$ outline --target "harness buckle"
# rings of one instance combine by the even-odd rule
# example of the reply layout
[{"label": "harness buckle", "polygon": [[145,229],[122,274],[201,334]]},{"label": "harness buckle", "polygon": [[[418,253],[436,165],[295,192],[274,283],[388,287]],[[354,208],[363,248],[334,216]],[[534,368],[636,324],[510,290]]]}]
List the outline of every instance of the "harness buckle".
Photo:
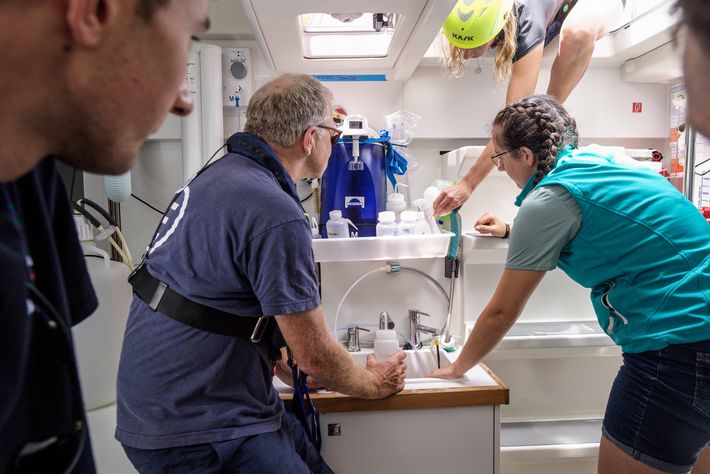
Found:
[{"label": "harness buckle", "polygon": [[169,286],[160,280],[156,289],[149,303],[149,307],[154,311],[156,311],[168,287]]},{"label": "harness buckle", "polygon": [[251,335],[250,340],[253,343],[259,343],[261,340],[264,333],[270,317],[264,316],[260,316],[255,326]]}]

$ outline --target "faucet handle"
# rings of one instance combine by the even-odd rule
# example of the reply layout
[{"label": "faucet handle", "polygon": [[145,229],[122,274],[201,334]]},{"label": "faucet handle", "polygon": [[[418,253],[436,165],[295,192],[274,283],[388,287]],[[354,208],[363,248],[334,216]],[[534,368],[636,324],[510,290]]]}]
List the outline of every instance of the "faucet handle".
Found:
[{"label": "faucet handle", "polygon": [[357,334],[358,331],[361,331],[370,332],[370,330],[362,327],[353,325],[354,326],[349,326],[347,327],[348,335],[353,335]]},{"label": "faucet handle", "polygon": [[408,309],[409,318],[412,320],[418,320],[419,316],[423,315],[424,316],[430,317],[431,315],[427,313],[421,311],[417,309],[410,309],[409,311]]}]

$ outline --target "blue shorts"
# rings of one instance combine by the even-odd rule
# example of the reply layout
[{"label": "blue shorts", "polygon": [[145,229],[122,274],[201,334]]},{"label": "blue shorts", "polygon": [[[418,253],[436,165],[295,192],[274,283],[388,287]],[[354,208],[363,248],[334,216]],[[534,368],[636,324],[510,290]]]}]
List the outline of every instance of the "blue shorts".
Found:
[{"label": "blue shorts", "polygon": [[612,386],[602,428],[603,434],[618,447],[632,457],[658,470],[673,473],[684,473],[690,471],[702,450],[710,444],[710,340],[690,344],[672,345],[660,350],[634,354],[630,353],[623,354],[623,363]]},{"label": "blue shorts", "polygon": [[282,426],[278,431],[213,443],[152,450],[137,449],[124,445],[124,450],[135,468],[142,474],[274,474],[287,472],[297,474],[333,474],[330,469],[308,439],[302,426],[288,409],[282,416]]}]

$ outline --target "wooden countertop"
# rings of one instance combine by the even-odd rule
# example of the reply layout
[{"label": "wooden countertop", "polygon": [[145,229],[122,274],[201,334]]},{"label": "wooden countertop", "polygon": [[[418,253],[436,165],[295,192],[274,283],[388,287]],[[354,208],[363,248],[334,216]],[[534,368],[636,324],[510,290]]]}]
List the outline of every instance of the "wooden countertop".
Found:
[{"label": "wooden countertop", "polygon": [[[321,413],[385,410],[417,409],[509,404],[509,389],[486,365],[479,364],[494,380],[497,385],[415,389],[406,389],[399,393],[385,399],[373,400],[360,399],[334,392],[319,392],[311,393],[311,399]],[[291,393],[282,393],[281,398],[287,406],[293,398]]]}]

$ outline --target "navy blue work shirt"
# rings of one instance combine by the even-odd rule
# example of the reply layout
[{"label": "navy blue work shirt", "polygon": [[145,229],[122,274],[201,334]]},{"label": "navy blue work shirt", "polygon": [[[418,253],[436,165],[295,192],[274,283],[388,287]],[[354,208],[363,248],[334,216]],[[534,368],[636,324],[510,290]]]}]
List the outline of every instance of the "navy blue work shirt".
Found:
[{"label": "navy blue work shirt", "polygon": [[[295,186],[266,143],[252,135],[239,133],[231,137],[228,143],[228,154],[209,167],[184,188],[164,219],[154,240],[146,263],[148,271],[175,291],[192,300],[240,316],[280,315],[312,310],[320,305],[309,224],[299,203],[294,198]],[[144,302],[134,297],[126,329],[118,377],[118,402],[116,438],[127,446],[143,449],[157,449],[222,441],[279,430],[283,405],[272,385],[272,369],[267,342],[255,344],[244,338],[230,337],[198,330],[151,310]],[[235,144],[237,139],[245,140],[266,155],[274,169],[268,168],[248,157],[249,153]],[[273,169],[284,178],[291,193],[281,188]]]},{"label": "navy blue work shirt", "polygon": [[[27,442],[37,443],[52,438],[58,440],[33,456],[33,472],[64,472],[75,457],[79,460],[73,472],[90,473],[95,471],[88,434],[83,418],[83,407],[70,328],[90,315],[97,308],[97,300],[91,284],[71,213],[70,204],[53,159],[47,158],[27,175],[13,182],[0,184],[0,472],[15,472],[17,455]],[[85,442],[81,453],[77,452],[81,436]],[[35,288],[38,293],[31,292],[30,287]]]}]

